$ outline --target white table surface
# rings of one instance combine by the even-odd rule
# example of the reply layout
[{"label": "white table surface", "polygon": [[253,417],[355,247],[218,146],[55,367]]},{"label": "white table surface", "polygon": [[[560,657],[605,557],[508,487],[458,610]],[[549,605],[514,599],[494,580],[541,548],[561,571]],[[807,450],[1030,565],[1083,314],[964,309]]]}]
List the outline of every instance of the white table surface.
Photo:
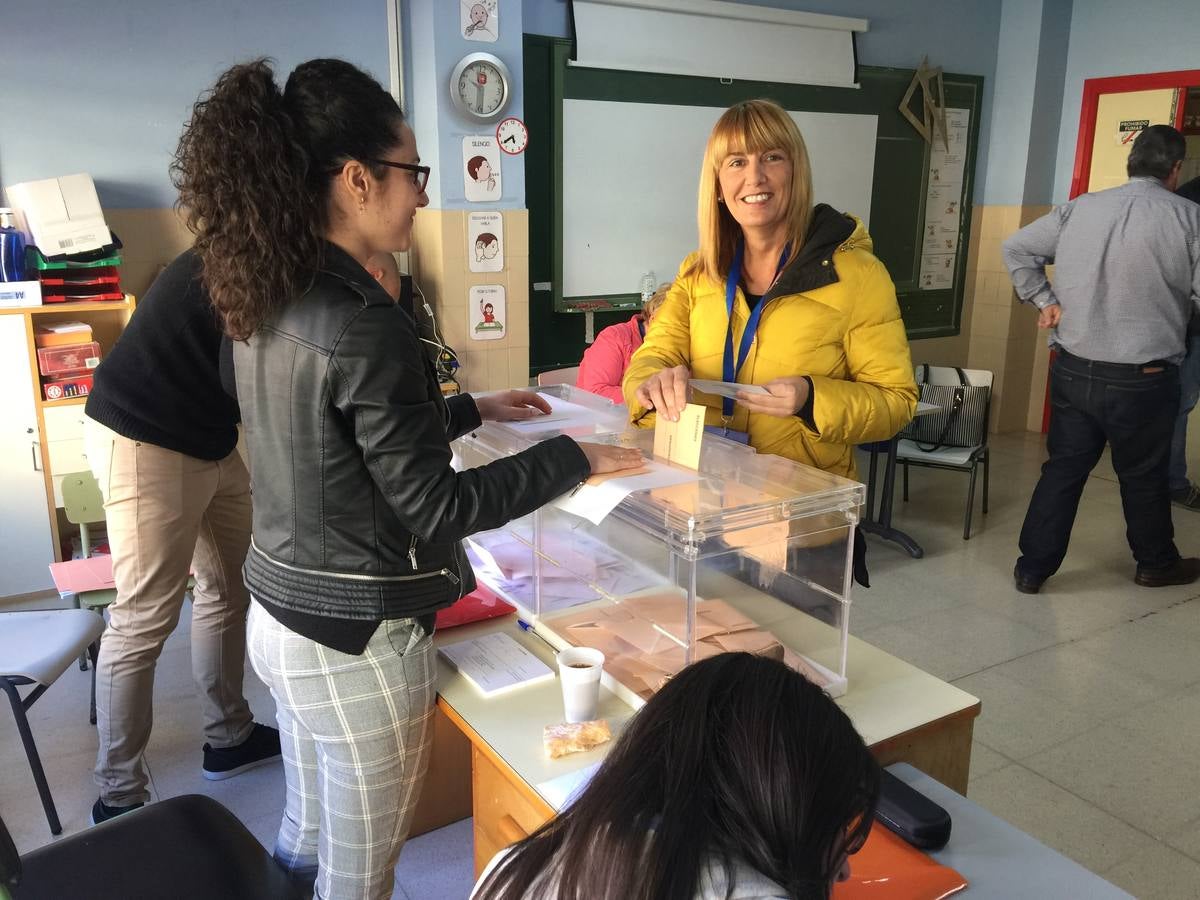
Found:
[{"label": "white table surface", "polygon": [[[543,726],[562,722],[562,696],[558,679],[524,686],[488,700],[438,655],[438,693],[479,736],[531,787],[601,760],[611,745],[553,760],[545,758],[542,741]],[[848,692],[837,701],[850,717],[867,744],[874,744],[962,711],[978,703],[977,698],[851,636],[848,653]],[[513,615],[437,632],[434,644],[455,642],[503,630],[554,669],[554,649],[535,634],[520,630]],[[607,689],[602,688],[599,714],[613,726],[614,740],[634,710]]]}]

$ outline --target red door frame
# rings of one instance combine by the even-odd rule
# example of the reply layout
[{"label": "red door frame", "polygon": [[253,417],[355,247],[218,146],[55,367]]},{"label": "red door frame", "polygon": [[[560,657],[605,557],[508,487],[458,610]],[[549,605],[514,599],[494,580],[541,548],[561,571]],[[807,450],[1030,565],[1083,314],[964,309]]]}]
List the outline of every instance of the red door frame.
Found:
[{"label": "red door frame", "polygon": [[[1137,75],[1129,75],[1086,79],[1084,82],[1075,158],[1069,194],[1070,200],[1087,191],[1090,173],[1099,99],[1101,95],[1106,94],[1172,88],[1182,89],[1185,99],[1187,88],[1200,86],[1200,69]],[[1047,383],[1042,425],[1042,433],[1048,432],[1050,416],[1049,387]],[[1174,127],[1182,128],[1186,102],[1180,102],[1176,110]]]}]

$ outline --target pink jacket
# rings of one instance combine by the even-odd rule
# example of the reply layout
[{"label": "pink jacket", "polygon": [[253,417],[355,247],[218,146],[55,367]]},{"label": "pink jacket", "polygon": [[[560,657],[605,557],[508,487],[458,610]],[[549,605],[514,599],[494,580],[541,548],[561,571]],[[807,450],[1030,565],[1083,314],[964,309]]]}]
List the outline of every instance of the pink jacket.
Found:
[{"label": "pink jacket", "polygon": [[639,313],[625,322],[609,326],[600,331],[595,340],[587,349],[580,364],[576,382],[577,387],[610,399],[617,404],[625,403],[621,388],[623,376],[633,354],[642,343],[641,318]]}]

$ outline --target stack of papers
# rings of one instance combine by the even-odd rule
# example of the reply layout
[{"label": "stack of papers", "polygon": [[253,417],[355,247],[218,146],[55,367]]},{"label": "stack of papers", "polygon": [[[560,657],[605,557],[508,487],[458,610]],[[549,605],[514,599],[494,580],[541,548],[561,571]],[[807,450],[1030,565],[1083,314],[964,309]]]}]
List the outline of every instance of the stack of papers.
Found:
[{"label": "stack of papers", "polygon": [[510,636],[502,632],[495,632],[485,636],[440,647],[439,651],[454,668],[487,697],[522,686],[551,680],[556,676],[552,670]]}]

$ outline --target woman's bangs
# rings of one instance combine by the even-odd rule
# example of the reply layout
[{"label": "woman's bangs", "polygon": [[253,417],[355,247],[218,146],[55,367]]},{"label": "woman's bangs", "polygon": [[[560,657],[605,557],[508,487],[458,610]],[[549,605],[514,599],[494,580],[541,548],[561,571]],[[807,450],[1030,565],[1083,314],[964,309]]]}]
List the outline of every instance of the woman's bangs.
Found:
[{"label": "woman's bangs", "polygon": [[739,106],[731,109],[720,119],[714,129],[710,143],[713,162],[718,166],[731,155],[739,154],[754,155],[770,150],[782,150],[794,161],[796,154],[797,135],[795,127],[790,120],[781,121],[778,115],[773,115],[761,106]]}]

